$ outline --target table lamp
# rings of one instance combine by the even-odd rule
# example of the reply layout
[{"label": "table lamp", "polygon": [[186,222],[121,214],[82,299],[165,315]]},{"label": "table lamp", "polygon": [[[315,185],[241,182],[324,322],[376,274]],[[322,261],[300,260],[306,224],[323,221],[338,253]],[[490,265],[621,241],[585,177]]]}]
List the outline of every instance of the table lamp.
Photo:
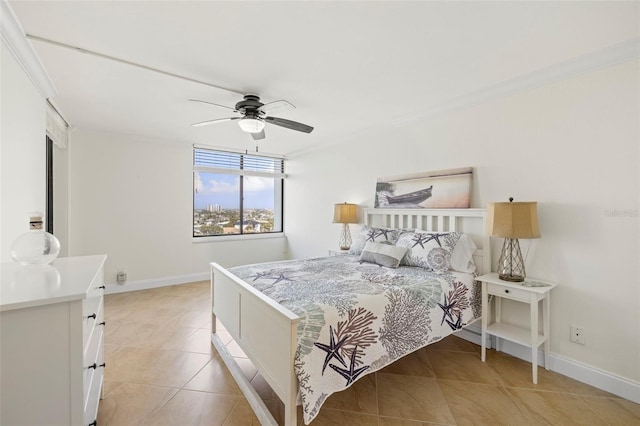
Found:
[{"label": "table lamp", "polygon": [[335,204],[333,223],[339,223],[343,224],[339,241],[339,246],[341,250],[349,250],[352,243],[352,241],[348,223],[357,223],[357,205],[346,203]]},{"label": "table lamp", "polygon": [[518,238],[531,239],[540,238],[540,233],[537,214],[537,202],[513,202],[513,198],[509,198],[509,202],[496,202],[488,204],[487,214],[486,233],[491,236],[505,238],[498,264],[498,275],[501,280],[516,282],[524,282],[525,274],[525,267],[519,244]]}]

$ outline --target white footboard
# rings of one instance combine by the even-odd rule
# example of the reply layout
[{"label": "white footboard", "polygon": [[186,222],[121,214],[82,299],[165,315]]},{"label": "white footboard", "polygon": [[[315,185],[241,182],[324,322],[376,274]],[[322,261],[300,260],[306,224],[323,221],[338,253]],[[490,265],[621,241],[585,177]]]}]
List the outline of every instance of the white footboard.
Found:
[{"label": "white footboard", "polygon": [[[212,331],[212,341],[221,353],[222,357],[237,381],[245,378],[237,366],[232,366],[228,363],[235,363],[216,335],[216,318],[221,322],[267,382],[285,405],[285,426],[296,425],[297,380],[294,371],[294,358],[297,346],[297,325],[300,318],[291,311],[276,303],[241,280],[216,263],[211,263]],[[248,400],[255,412],[264,411],[265,406],[254,393]],[[245,394],[251,389],[244,388]]]},{"label": "white footboard", "polygon": [[[211,339],[261,422],[265,424],[275,424],[273,418],[216,333],[216,317],[225,327],[285,405],[284,421],[286,426],[296,426],[296,406],[298,386],[294,370],[294,359],[297,346],[297,326],[300,318],[289,310],[270,299],[216,263],[211,263],[212,331]],[[486,211],[482,209],[365,209],[365,222],[370,225],[403,228],[420,228],[428,231],[447,232],[458,231],[471,235],[479,249],[474,256],[480,273],[491,271],[491,253],[489,237],[484,234]]]}]

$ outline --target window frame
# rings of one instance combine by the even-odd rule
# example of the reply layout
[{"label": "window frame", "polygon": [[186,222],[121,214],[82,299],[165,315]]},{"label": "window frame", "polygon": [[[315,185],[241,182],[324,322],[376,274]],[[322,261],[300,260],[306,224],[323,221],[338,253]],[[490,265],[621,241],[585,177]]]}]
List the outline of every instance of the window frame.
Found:
[{"label": "window frame", "polygon": [[46,206],[45,219],[45,231],[54,234],[54,173],[53,169],[54,165],[53,160],[53,141],[47,134],[46,137],[46,190],[46,198],[45,202]]},{"label": "window frame", "polygon": [[[226,240],[251,239],[278,238],[284,237],[285,228],[284,219],[284,198],[286,173],[285,172],[285,158],[281,156],[267,155],[258,153],[240,152],[210,147],[194,145],[192,152],[192,183],[193,187],[192,202],[191,230],[193,242],[197,243]],[[275,186],[278,182],[274,182],[274,228],[276,223],[280,223],[280,230],[263,232],[245,232],[241,224],[238,233],[226,234],[195,235],[195,216],[196,210],[195,199],[196,177],[198,173],[206,173],[226,175],[237,175],[239,179],[239,188],[238,192],[239,202],[239,216],[240,224],[244,223],[244,197],[244,178],[249,176],[265,178],[271,178],[279,182],[279,189]],[[219,164],[215,167],[199,164],[196,158],[198,151],[207,151],[214,155],[218,154],[222,157],[230,158],[237,156],[239,160],[239,167],[227,167]],[[277,171],[253,170],[260,169],[260,164],[250,162],[249,168],[245,168],[246,158],[255,159],[263,159],[271,164]],[[250,168],[252,163],[254,169]]]}]

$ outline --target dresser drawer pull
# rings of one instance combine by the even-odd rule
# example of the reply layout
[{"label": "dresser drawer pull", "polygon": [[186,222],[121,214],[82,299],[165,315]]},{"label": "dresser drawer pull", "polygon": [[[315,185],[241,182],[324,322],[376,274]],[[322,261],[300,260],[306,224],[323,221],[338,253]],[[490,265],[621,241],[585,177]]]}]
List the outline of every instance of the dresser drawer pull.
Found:
[{"label": "dresser drawer pull", "polygon": [[103,364],[98,365],[95,363],[94,363],[86,368],[91,369],[97,369],[98,367],[102,367],[102,368],[106,367],[106,363],[101,363]]},{"label": "dresser drawer pull", "polygon": [[106,322],[102,321],[104,322],[102,322],[97,325],[104,326],[106,325]]},{"label": "dresser drawer pull", "polygon": [[93,422],[88,425],[89,426],[97,426],[97,420],[94,420]]},{"label": "dresser drawer pull", "polygon": [[508,293],[506,294],[510,293],[509,289],[505,289],[505,291],[504,289],[505,293]]},{"label": "dresser drawer pull", "polygon": [[97,316],[96,313],[94,313],[92,314],[87,316],[87,318],[91,318],[96,319]]},{"label": "dresser drawer pull", "polygon": [[105,289],[106,288],[105,285],[101,285],[103,286],[99,286],[98,289]]}]

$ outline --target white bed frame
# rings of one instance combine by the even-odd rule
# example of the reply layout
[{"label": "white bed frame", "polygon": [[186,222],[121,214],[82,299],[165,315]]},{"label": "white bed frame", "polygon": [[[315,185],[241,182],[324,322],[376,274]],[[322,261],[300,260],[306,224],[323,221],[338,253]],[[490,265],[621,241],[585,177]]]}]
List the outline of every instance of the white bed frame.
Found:
[{"label": "white bed frame", "polygon": [[[297,409],[296,405],[298,389],[297,379],[294,372],[294,358],[297,346],[297,326],[300,319],[297,315],[264,295],[216,263],[211,263],[212,341],[262,425],[277,425],[273,417],[216,332],[216,320],[220,321],[284,404],[284,416],[285,426],[297,426]],[[474,257],[479,273],[491,271],[491,262],[489,237],[484,235],[486,213],[485,209],[364,209],[365,225],[407,229],[416,228],[434,232],[463,232],[470,235],[478,248]]]}]

